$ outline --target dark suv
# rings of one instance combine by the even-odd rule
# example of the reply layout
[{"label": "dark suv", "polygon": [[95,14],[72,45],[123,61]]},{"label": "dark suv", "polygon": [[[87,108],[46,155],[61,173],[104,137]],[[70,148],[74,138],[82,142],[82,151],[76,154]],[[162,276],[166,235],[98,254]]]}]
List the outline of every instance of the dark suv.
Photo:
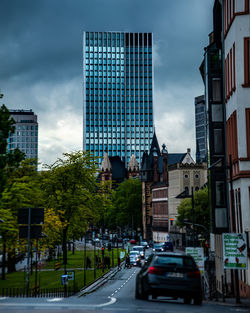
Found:
[{"label": "dark suv", "polygon": [[173,243],[171,242],[165,242],[163,245],[164,252],[165,251],[169,251],[173,252]]},{"label": "dark suv", "polygon": [[177,253],[163,252],[156,253],[151,255],[150,256],[147,261],[136,276],[136,288],[135,297],[138,299],[147,299],[150,294],[154,300],[155,299],[160,296],[179,298],[183,298],[185,304],[191,303],[192,298],[194,300],[194,304],[202,304],[202,289],[200,272],[193,258],[187,255]]}]

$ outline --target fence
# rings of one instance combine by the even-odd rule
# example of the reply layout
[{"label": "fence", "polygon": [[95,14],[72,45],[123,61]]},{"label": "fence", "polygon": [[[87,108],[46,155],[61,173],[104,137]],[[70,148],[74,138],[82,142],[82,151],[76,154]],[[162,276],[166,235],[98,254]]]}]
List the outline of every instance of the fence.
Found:
[{"label": "fence", "polygon": [[32,288],[26,289],[28,288],[0,288],[0,296],[3,297],[43,297],[47,298],[52,297],[67,297],[72,296],[77,292],[79,291],[77,287],[78,286],[73,287],[69,287],[65,286],[67,287],[51,288],[44,288],[38,289]]}]

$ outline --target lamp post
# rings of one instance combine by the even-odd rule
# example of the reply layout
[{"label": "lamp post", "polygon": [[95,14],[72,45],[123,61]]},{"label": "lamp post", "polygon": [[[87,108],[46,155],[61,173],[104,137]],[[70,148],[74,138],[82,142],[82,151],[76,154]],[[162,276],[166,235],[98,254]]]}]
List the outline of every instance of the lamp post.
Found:
[{"label": "lamp post", "polygon": [[[5,231],[2,232],[3,245],[3,249],[2,264],[2,274],[1,279],[4,280],[5,280],[5,264],[6,262],[5,258],[6,252],[6,248]],[[2,219],[0,219],[0,223],[4,223],[5,221]]]}]

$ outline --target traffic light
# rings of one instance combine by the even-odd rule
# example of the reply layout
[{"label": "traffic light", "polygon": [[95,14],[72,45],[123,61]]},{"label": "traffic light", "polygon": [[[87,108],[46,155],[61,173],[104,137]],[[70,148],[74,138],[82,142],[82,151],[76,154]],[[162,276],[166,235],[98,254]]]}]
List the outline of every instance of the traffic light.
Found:
[{"label": "traffic light", "polygon": [[102,256],[104,257],[105,248],[103,246],[101,250],[102,250]]},{"label": "traffic light", "polygon": [[109,241],[108,246],[108,251],[111,251],[111,243]]}]

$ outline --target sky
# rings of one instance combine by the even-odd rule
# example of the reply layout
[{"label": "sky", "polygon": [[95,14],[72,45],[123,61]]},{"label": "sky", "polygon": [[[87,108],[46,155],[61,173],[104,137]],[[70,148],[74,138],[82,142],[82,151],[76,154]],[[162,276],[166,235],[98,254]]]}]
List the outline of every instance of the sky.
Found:
[{"label": "sky", "polygon": [[153,32],[154,86],[154,119],[156,134],[160,145],[165,143],[169,153],[183,153],[190,147],[195,158],[195,122],[194,97],[204,94],[204,87],[199,69],[204,53],[204,49],[208,44],[208,36],[212,29],[212,14],[214,0],[0,0],[0,93],[4,94],[0,104],[5,104],[8,109],[31,109],[38,116],[39,130],[38,154],[41,165],[54,163],[65,152],[82,150],[83,123],[82,64],[82,41],[83,31],[104,31]]}]

